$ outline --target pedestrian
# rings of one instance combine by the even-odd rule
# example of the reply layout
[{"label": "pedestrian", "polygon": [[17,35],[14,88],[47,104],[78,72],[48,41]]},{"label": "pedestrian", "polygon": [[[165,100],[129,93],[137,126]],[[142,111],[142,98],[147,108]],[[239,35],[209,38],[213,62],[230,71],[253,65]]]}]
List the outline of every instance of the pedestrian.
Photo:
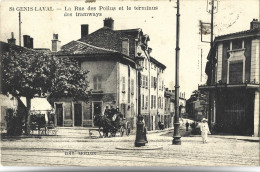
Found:
[{"label": "pedestrian", "polygon": [[200,126],[200,129],[203,143],[207,143],[207,138],[208,134],[211,134],[208,126],[207,120],[208,119],[204,118],[203,117],[202,122]]},{"label": "pedestrian", "polygon": [[190,125],[188,121],[187,120],[185,126],[186,124],[186,131],[188,131],[189,125]]}]

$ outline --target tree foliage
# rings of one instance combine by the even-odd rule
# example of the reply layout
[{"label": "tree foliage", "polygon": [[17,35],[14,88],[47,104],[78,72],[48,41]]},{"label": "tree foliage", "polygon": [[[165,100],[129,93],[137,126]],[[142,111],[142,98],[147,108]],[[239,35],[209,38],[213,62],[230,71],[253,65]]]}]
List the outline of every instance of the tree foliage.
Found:
[{"label": "tree foliage", "polygon": [[88,71],[81,70],[77,62],[66,57],[55,57],[50,53],[37,51],[30,49],[25,48],[19,51],[15,50],[11,47],[7,52],[1,54],[2,93],[7,95],[10,94],[15,97],[19,98],[22,97],[26,97],[27,105],[27,117],[25,117],[27,125],[27,118],[29,114],[31,103],[30,103],[32,98],[38,96],[45,96],[47,95],[52,98],[65,97],[67,96],[72,97],[75,99],[87,99],[88,97],[87,91],[88,85],[87,77]]},{"label": "tree foliage", "polygon": [[186,111],[189,115],[190,116],[194,115],[192,114],[194,109],[193,108],[193,102],[198,101],[205,103],[208,102],[208,98],[207,93],[199,90],[194,90],[191,95],[189,99],[186,102]]}]

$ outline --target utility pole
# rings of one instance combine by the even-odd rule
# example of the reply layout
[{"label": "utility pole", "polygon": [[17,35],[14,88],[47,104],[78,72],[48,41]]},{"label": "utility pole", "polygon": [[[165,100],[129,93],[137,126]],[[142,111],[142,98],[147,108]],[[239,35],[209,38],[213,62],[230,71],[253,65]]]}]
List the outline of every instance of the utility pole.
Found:
[{"label": "utility pole", "polygon": [[179,118],[179,50],[180,52],[179,43],[179,37],[180,23],[179,4],[179,0],[177,0],[177,6],[176,23],[176,59],[176,64],[175,71],[176,69],[175,76],[175,108],[174,125],[174,133],[173,137],[172,144],[177,145],[181,145],[181,137],[179,131],[179,125],[180,127]]},{"label": "utility pole", "polygon": [[19,12],[19,46],[21,46],[21,12]]},{"label": "utility pole", "polygon": [[201,47],[201,78],[200,79],[202,83],[202,51],[203,51]]},{"label": "utility pole", "polygon": [[[211,12],[210,10],[211,14],[211,32],[210,47],[211,52],[213,47],[213,42],[214,26],[214,0],[211,0]],[[209,115],[208,117],[209,127],[211,130],[211,123],[212,111],[213,113],[212,108],[212,96],[213,92],[210,92],[209,95]],[[211,79],[210,84],[213,85],[214,81],[214,57],[212,56],[210,60],[211,66]]]}]

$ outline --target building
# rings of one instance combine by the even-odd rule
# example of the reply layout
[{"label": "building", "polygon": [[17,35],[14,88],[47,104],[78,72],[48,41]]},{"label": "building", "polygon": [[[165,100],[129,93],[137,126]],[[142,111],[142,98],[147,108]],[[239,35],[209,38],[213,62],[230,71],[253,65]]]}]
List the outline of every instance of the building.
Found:
[{"label": "building", "polygon": [[[217,36],[214,41],[214,44],[208,55],[208,63],[206,66],[206,73],[208,77],[207,85],[198,86],[200,90],[204,90],[209,92],[211,98],[209,107],[211,107],[209,110],[209,122],[219,130],[223,132],[227,132],[237,134],[242,134],[259,136],[259,75],[260,29],[260,22],[255,19],[250,24],[250,30],[243,31],[220,36]],[[211,64],[213,58],[214,65]]]},{"label": "building", "polygon": [[150,40],[149,36],[143,33],[142,29],[138,28],[137,29],[117,30],[114,29],[114,20],[111,18],[105,18],[103,27],[90,34],[88,33],[89,27],[87,24],[81,25],[81,39],[72,41],[60,48],[62,49],[55,54],[59,57],[68,57],[73,58],[79,61],[82,68],[88,70],[89,88],[91,92],[91,99],[75,102],[66,98],[55,100],[55,106],[57,118],[57,125],[64,126],[83,126],[94,127],[93,118],[98,114],[104,114],[105,107],[114,108],[118,107],[121,112],[125,115],[126,120],[130,121],[133,129],[136,122],[137,110],[138,88],[137,84],[138,82],[135,58],[141,55],[145,60],[139,64],[143,67],[141,74],[141,112],[144,117],[145,123],[149,131],[155,128],[157,114],[163,115],[163,101],[164,93],[163,72],[166,67],[150,55],[152,49],[147,45]]}]

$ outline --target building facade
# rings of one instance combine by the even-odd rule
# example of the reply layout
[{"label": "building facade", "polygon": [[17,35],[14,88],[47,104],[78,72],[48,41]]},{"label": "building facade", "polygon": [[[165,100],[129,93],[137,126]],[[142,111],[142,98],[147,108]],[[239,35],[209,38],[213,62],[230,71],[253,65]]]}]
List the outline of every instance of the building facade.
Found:
[{"label": "building facade", "polygon": [[205,90],[209,92],[211,100],[210,101],[209,118],[211,124],[216,126],[219,131],[228,132],[236,134],[242,134],[259,136],[259,68],[260,36],[260,23],[256,20],[252,20],[250,30],[234,33],[216,37],[214,42],[214,46],[212,47],[208,56],[208,63],[206,66],[206,72],[208,76],[207,85],[198,86],[200,90]]},{"label": "building facade", "polygon": [[114,21],[111,17],[104,20],[104,27],[88,35],[88,25],[81,25],[81,32],[82,34],[80,39],[76,41],[72,41],[60,48],[62,49],[54,54],[59,57],[70,57],[80,62],[81,68],[89,71],[88,77],[89,83],[89,89],[91,93],[91,99],[75,102],[71,99],[66,98],[57,99],[54,104],[56,111],[56,124],[59,126],[83,126],[94,127],[94,117],[98,114],[104,114],[105,108],[118,107],[120,111],[131,124],[133,129],[136,122],[137,110],[138,88],[137,84],[138,82],[135,58],[138,56],[144,57],[144,61],[139,64],[143,67],[141,74],[141,112],[144,116],[146,127],[150,130],[155,129],[156,121],[159,114],[164,114],[163,109],[164,86],[163,81],[163,72],[166,67],[154,58],[150,56],[151,50],[148,46],[149,36],[143,33],[141,29],[118,30],[114,30]]}]

